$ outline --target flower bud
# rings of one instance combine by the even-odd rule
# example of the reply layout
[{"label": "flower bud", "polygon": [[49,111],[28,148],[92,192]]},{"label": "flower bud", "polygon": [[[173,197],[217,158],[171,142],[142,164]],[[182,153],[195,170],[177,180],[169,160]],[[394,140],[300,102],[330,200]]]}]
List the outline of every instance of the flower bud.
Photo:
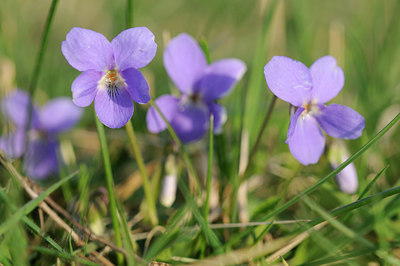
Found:
[{"label": "flower bud", "polygon": [[[357,191],[358,183],[358,178],[356,170],[354,165],[355,164],[351,163],[347,166],[340,172],[336,176],[336,180],[340,189],[345,193],[349,194],[353,194]],[[349,158],[349,154],[347,149],[344,143],[340,141],[336,141],[331,144],[328,159],[333,169],[335,169],[342,163]]]},{"label": "flower bud", "polygon": [[160,195],[160,203],[166,207],[171,207],[174,202],[176,197],[177,183],[177,169],[175,157],[173,155],[169,155],[167,158],[165,167],[166,171],[166,175],[163,180],[162,187]]}]

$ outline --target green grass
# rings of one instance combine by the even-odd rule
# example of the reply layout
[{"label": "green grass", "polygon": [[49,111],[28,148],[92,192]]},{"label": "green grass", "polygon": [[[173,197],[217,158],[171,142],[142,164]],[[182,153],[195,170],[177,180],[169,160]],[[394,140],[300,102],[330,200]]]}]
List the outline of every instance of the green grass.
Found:
[{"label": "green grass", "polygon": [[[181,144],[172,128],[156,135],[147,132],[145,117],[147,109],[155,102],[144,105],[135,104],[135,112],[131,121],[135,130],[133,142],[130,130],[99,128],[101,145],[98,141],[93,105],[84,109],[84,115],[76,129],[62,135],[62,155],[70,159],[62,169],[62,175],[36,182],[43,192],[33,200],[27,195],[17,176],[23,173],[21,160],[1,161],[0,178],[0,263],[6,265],[54,265],[59,260],[66,264],[100,264],[106,262],[131,265],[159,261],[175,264],[197,263],[215,265],[249,263],[264,265],[286,262],[290,265],[364,265],[371,263],[386,265],[400,265],[400,181],[400,151],[398,122],[400,109],[400,3],[396,0],[346,1],[292,0],[280,1],[248,0],[215,1],[185,0],[161,1],[113,1],[102,0],[40,1],[0,0],[0,98],[16,87],[32,92],[35,101],[42,104],[58,96],[71,97],[70,85],[79,73],[68,65],[61,53],[61,43],[72,26],[89,28],[103,34],[110,40],[128,26],[146,26],[155,34],[158,47],[155,59],[142,70],[150,85],[153,100],[163,94],[177,91],[165,72],[161,58],[168,39],[186,31],[200,42],[209,62],[228,57],[239,58],[247,64],[247,72],[231,94],[218,102],[227,108],[228,119],[221,134],[212,134],[212,130],[199,142],[187,145]],[[366,127],[360,139],[343,141],[352,155],[335,170],[331,169],[326,152],[316,165],[302,166],[291,155],[285,142],[289,119],[289,105],[279,99],[275,101],[265,82],[263,68],[273,55],[285,55],[303,62],[308,66],[325,54],[335,55],[345,74],[345,85],[342,91],[332,102],[349,106],[365,117]],[[177,163],[171,166],[177,174],[178,188],[175,201],[171,207],[164,207],[158,199],[163,178],[168,173],[166,157],[174,155]],[[334,179],[335,175],[349,163],[355,163],[360,185],[354,196],[341,193]],[[54,210],[60,218],[76,232],[85,244],[75,242],[68,231],[38,207],[47,195],[57,202],[75,221]],[[78,223],[103,240],[95,241],[75,227],[73,223]],[[1,133],[11,130],[1,117]],[[248,187],[245,194],[240,192],[243,184]],[[327,137],[327,151],[333,138]],[[274,222],[254,225],[246,222]]]}]

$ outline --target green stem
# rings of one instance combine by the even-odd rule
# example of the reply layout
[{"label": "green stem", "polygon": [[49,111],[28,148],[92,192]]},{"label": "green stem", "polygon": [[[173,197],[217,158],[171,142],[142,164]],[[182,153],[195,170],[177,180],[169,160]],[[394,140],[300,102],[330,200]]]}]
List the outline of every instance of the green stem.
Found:
[{"label": "green stem", "polygon": [[[98,134],[104,165],[106,181],[107,188],[109,196],[109,204],[111,216],[115,237],[115,242],[118,247],[122,247],[122,243],[118,219],[117,214],[117,209],[116,202],[114,194],[114,187],[112,171],[109,153],[104,129],[103,124],[99,120],[95,113],[95,117]],[[123,264],[123,257],[121,253],[117,253],[117,257],[119,264]]]},{"label": "green stem", "polygon": [[212,178],[212,173],[213,153],[213,139],[214,133],[213,135],[214,122],[214,118],[213,114],[210,115],[209,138],[209,144],[208,165],[207,175],[206,192],[206,198],[204,212],[204,218],[206,222],[208,221],[209,209],[209,203],[211,186]]},{"label": "green stem", "polygon": [[181,153],[183,160],[189,172],[192,176],[195,182],[198,189],[200,189],[200,183],[198,177],[189,157],[185,150],[183,145],[179,139],[177,135],[171,125],[158,107],[153,100],[151,98],[150,103],[156,110],[163,120],[166,125],[167,125],[167,129],[175,143],[177,144]]},{"label": "green stem", "polygon": [[129,28],[133,27],[133,0],[127,0],[126,13],[126,27]]},{"label": "green stem", "polygon": [[271,100],[265,117],[261,128],[259,132],[255,143],[253,147],[250,152],[248,161],[245,167],[245,170],[241,173],[239,173],[238,180],[236,177],[234,180],[234,187],[231,200],[232,204],[232,208],[231,219],[232,221],[236,221],[237,213],[238,209],[237,211],[238,201],[237,203],[238,196],[237,194],[241,183],[246,180],[246,177],[251,164],[257,151],[263,135],[266,128],[270,120],[271,115],[275,105],[277,98],[274,94]]},{"label": "green stem", "polygon": [[265,117],[261,128],[258,135],[255,143],[252,149],[251,150],[249,157],[248,162],[245,169],[240,177],[240,182],[244,180],[248,171],[250,165],[251,165],[260,143],[264,132],[270,120],[271,115],[275,105],[277,98],[275,95],[273,95],[268,108],[267,113]]},{"label": "green stem", "polygon": [[156,212],[156,207],[152,191],[151,191],[149,179],[147,174],[142,155],[139,149],[133,126],[130,120],[125,127],[134,153],[139,170],[141,174],[143,185],[144,190],[147,203],[149,210],[149,217],[152,224],[154,226],[158,224],[158,220]]},{"label": "green stem", "polygon": [[[28,93],[33,96],[37,87],[37,85],[42,67],[42,64],[46,48],[47,48],[48,38],[55,12],[59,0],[53,0],[48,14],[46,22],[44,31],[42,36],[42,40],[39,52],[37,56],[36,63],[35,67],[34,67],[32,75],[30,84],[28,88]],[[25,131],[27,132],[30,128],[32,118],[33,106],[31,100],[28,105],[28,115],[26,119]],[[28,144],[30,138],[26,138],[26,147]]]},{"label": "green stem", "polygon": [[37,86],[38,80],[42,66],[43,59],[45,51],[47,46],[49,33],[55,12],[57,4],[58,4],[58,0],[53,0],[47,18],[45,27],[42,38],[41,47],[38,54],[35,67],[33,71],[31,82],[28,90],[31,95],[33,95],[35,90]]}]

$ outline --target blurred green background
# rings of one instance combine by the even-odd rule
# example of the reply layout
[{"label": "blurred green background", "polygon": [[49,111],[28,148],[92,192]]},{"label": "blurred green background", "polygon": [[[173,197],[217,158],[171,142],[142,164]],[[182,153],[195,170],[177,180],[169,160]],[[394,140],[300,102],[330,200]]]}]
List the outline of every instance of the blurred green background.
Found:
[{"label": "blurred green background", "polygon": [[[248,70],[244,78],[230,95],[221,101],[228,109],[228,118],[223,135],[226,151],[226,159],[230,169],[225,174],[238,172],[243,132],[248,131],[250,148],[254,143],[272,95],[265,83],[263,68],[273,55],[284,55],[303,62],[308,66],[321,56],[330,54],[337,58],[339,65],[344,69],[346,82],[342,91],[332,102],[346,105],[356,110],[366,118],[366,128],[361,139],[345,142],[351,152],[355,152],[380,129],[390,121],[400,110],[400,0],[343,0],[331,1],[309,0],[286,0],[276,1],[236,0],[190,0],[146,1],[134,0],[134,26],[147,26],[155,35],[158,48],[155,59],[142,70],[150,85],[154,98],[171,91],[176,92],[163,67],[162,56],[167,40],[185,31],[197,39],[207,43],[212,61],[228,57],[240,58],[247,63]],[[125,28],[126,1],[86,0],[60,0],[52,27],[35,98],[37,102],[44,103],[49,99],[59,96],[71,96],[70,85],[79,72],[68,65],[61,52],[61,43],[72,26],[88,28],[103,34],[110,40]],[[331,171],[325,155],[315,166],[301,167],[290,154],[287,146],[284,142],[289,121],[288,103],[278,100],[269,125],[264,135],[250,172],[256,185],[249,188],[249,210],[250,214],[269,198],[284,192],[288,199]],[[51,1],[47,0],[0,0],[0,83],[2,95],[15,87],[28,88],[40,43],[43,29]],[[371,191],[378,192],[399,184],[400,168],[400,158],[399,129],[393,129],[355,163],[358,171],[360,187],[364,187],[386,164],[391,166]],[[169,137],[167,133],[154,136],[147,132],[144,118],[148,105],[135,105],[135,112],[132,120],[141,140],[143,152],[147,161],[160,156],[158,152],[162,150]],[[81,144],[94,135],[78,135],[85,131],[94,132],[93,106],[85,108],[85,114],[75,133],[69,134],[76,149],[78,163],[92,161],[83,155],[96,154],[97,150]],[[129,148],[123,146],[125,139],[117,140],[125,133],[121,130],[107,130],[116,148],[111,150],[117,174],[116,183],[123,181],[127,174],[124,167],[132,168],[131,163],[118,148],[124,147],[126,153]],[[321,205],[328,209],[354,200],[353,196],[342,195],[333,182],[325,184],[315,195]],[[395,224],[375,231],[380,242],[400,237],[400,228]],[[289,211],[284,217],[309,218],[310,212],[304,206]],[[191,150],[202,149],[206,142],[201,142]],[[369,217],[365,210],[363,223],[368,223]],[[266,19],[271,11],[271,20]],[[378,210],[384,213],[384,206]],[[391,227],[391,236],[387,231]]]}]

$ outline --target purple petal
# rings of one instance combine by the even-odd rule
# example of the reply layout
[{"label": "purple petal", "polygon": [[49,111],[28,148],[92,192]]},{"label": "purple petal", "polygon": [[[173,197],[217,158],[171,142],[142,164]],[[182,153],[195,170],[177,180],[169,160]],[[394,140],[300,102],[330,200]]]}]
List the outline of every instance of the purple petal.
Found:
[{"label": "purple petal", "polygon": [[70,129],[80,120],[82,113],[82,109],[73,104],[73,102],[68,98],[64,98],[60,97],[50,101],[40,110],[39,117],[40,125],[41,129],[48,133],[52,134],[56,134]]},{"label": "purple petal", "polygon": [[[6,118],[11,120],[16,126],[21,127],[25,127],[28,119],[29,105],[31,99],[28,93],[22,90],[17,89],[11,94],[5,98],[1,102],[1,109],[3,113]],[[36,125],[37,121],[37,111],[34,105],[32,108],[31,126]]]},{"label": "purple petal", "polygon": [[223,97],[230,92],[230,91],[242,77],[246,70],[246,66],[241,60],[235,59],[224,59],[215,62],[206,68],[205,74],[202,78],[199,83],[199,87],[198,92],[203,95],[203,99],[206,101],[211,101]]},{"label": "purple petal", "polygon": [[76,78],[72,84],[72,88],[71,88],[73,96],[73,101],[77,106],[82,107],[86,107],[90,105],[93,101],[95,97],[97,90],[98,83],[101,79],[103,74],[101,72],[93,70],[89,70],[82,73]]},{"label": "purple petal", "polygon": [[311,67],[310,70],[313,83],[312,96],[319,103],[323,103],[327,102],[336,96],[340,92],[344,85],[344,75],[343,71],[337,64],[336,60],[331,56],[324,56],[315,61]]},{"label": "purple petal", "polygon": [[16,131],[16,132],[8,134],[5,135],[0,138],[0,150],[4,151],[7,157],[14,159],[22,156],[25,150],[26,138],[25,129],[21,128]]},{"label": "purple petal", "polygon": [[[291,127],[294,127],[293,132],[288,140],[289,148],[292,154],[298,161],[304,165],[313,164],[317,163],[319,159],[323,152],[325,144],[325,140],[323,135],[321,131],[315,118],[310,115],[301,115],[297,117],[297,121],[291,121],[291,124],[296,123]],[[296,115],[292,116],[292,120],[296,119]]]},{"label": "purple petal", "polygon": [[348,107],[342,105],[336,104],[332,104],[328,106],[320,106],[320,113],[315,116],[317,120],[320,125],[326,132],[330,136],[338,138],[355,139],[361,136],[363,130],[365,126],[365,122],[363,117],[359,113]]},{"label": "purple petal", "polygon": [[205,133],[208,127],[209,118],[208,116],[209,112],[207,107],[189,104],[180,105],[177,110],[178,110],[175,114],[171,124],[181,141],[186,143],[200,139]]},{"label": "purple petal", "polygon": [[222,128],[227,119],[226,109],[222,106],[218,104],[214,103],[212,103],[208,105],[209,108],[211,113],[214,115],[214,128],[213,132],[217,134],[222,132]]},{"label": "purple petal", "polygon": [[264,69],[265,78],[269,88],[277,97],[296,106],[301,106],[309,102],[311,95],[312,81],[309,69],[305,65],[300,62],[284,56],[274,56],[266,65]]},{"label": "purple petal", "polygon": [[114,59],[112,47],[110,43],[103,35],[92,30],[74,27],[70,31],[66,36],[66,40],[62,42],[62,53],[71,66],[80,71],[93,70],[102,71],[114,68]]},{"label": "purple petal", "polygon": [[287,134],[287,138],[285,142],[286,143],[288,143],[290,139],[293,134],[296,127],[299,116],[302,114],[305,109],[306,108],[300,107],[299,106],[296,111],[291,117],[289,126]]},{"label": "purple petal", "polygon": [[[171,95],[163,95],[158,98],[155,103],[165,117],[167,121],[171,123],[174,116],[177,111],[179,100]],[[158,133],[166,129],[167,127],[162,118],[157,111],[152,105],[148,111],[146,117],[147,126],[149,131],[153,133]]]},{"label": "purple petal", "polygon": [[149,85],[140,71],[134,68],[131,68],[124,70],[121,74],[127,85],[127,89],[133,100],[138,103],[147,103],[149,102],[151,98],[149,92]]},{"label": "purple petal", "polygon": [[37,179],[43,179],[47,177],[51,174],[56,173],[58,170],[57,154],[58,144],[54,141],[40,140],[32,141],[29,145],[29,147],[25,156],[23,166],[24,170],[29,177]]},{"label": "purple petal", "polygon": [[182,33],[170,41],[165,50],[163,58],[165,67],[168,74],[180,91],[186,94],[191,94],[195,84],[203,74],[207,66],[207,62],[204,54],[197,42],[192,37],[185,33]]},{"label": "purple petal", "polygon": [[128,68],[134,68],[138,69],[143,67],[147,65],[154,58],[157,49],[157,45],[154,40],[154,35],[148,28],[144,27],[135,27],[123,31],[117,36],[111,42],[114,53],[115,59],[116,64],[120,71],[122,71]]},{"label": "purple petal", "polygon": [[129,121],[133,114],[134,109],[133,104],[131,97],[126,89],[122,88],[115,90],[117,91],[112,92],[104,88],[99,89],[95,98],[95,110],[98,117],[101,122],[105,125],[111,128],[119,128],[125,125]]}]

